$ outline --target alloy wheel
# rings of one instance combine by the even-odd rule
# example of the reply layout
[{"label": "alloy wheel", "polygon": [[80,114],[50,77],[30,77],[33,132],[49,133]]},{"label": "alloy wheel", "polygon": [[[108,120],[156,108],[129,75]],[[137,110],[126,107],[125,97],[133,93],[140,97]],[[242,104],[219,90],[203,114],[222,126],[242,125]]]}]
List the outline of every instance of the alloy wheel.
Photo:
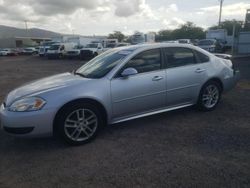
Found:
[{"label": "alloy wheel", "polygon": [[98,126],[98,119],[94,112],[88,109],[77,109],[68,115],[64,123],[64,131],[67,137],[73,141],[81,142],[86,140],[90,138],[96,131]]},{"label": "alloy wheel", "polygon": [[218,103],[220,95],[220,93],[219,88],[215,85],[208,85],[205,89],[202,96],[202,102],[205,107],[209,109],[214,107]]}]

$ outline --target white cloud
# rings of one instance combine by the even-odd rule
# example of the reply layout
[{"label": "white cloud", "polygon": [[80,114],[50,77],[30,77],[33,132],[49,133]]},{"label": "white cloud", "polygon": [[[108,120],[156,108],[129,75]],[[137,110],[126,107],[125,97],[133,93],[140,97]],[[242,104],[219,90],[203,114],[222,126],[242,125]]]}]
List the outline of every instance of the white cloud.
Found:
[{"label": "white cloud", "polygon": [[[0,16],[1,24],[24,27],[24,20],[28,20],[29,27],[38,27],[64,33],[71,33],[73,29],[75,33],[87,35],[98,34],[102,35],[107,34],[115,30],[119,30],[127,34],[131,34],[133,31],[138,30],[143,32],[152,31],[158,31],[162,29],[174,29],[187,21],[194,22],[196,25],[206,27],[216,24],[218,19],[218,12],[219,10],[218,1],[213,2],[215,6],[205,6],[209,3],[204,1],[199,2],[199,6],[191,0],[182,1],[180,0],[109,0],[22,0],[18,1],[14,0],[0,0]],[[229,1],[225,1],[223,8],[222,19],[239,19],[244,20],[246,9],[250,7],[249,0],[241,0],[238,3],[237,0],[229,0],[237,2],[233,4],[225,4]],[[189,5],[186,3],[190,1]]]},{"label": "white cloud", "polygon": [[165,19],[162,21],[163,25],[167,28],[165,29],[174,29],[181,25],[185,23],[185,21],[179,18],[175,17],[170,20]]},{"label": "white cloud", "polygon": [[[224,5],[222,11],[223,16],[229,17],[230,16],[244,16],[247,8],[250,8],[250,3],[246,3],[240,2],[238,3],[237,3],[229,5]],[[211,14],[212,13],[219,14],[219,5],[217,6],[213,6],[200,8],[201,12],[209,14],[209,13]]]},{"label": "white cloud", "polygon": [[171,4],[170,6],[169,4],[169,9],[175,12],[179,11],[178,10],[178,8],[176,4]]}]

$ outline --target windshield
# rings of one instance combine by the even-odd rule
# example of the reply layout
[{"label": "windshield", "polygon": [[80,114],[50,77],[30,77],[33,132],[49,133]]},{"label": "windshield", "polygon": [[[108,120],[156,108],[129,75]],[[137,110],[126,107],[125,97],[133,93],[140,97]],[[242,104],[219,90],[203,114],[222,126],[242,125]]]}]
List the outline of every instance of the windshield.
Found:
[{"label": "windshield", "polygon": [[109,43],[111,44],[107,44],[106,47],[109,48],[113,48],[117,45],[114,43]]},{"label": "windshield", "polygon": [[214,43],[214,41],[212,40],[202,40],[200,41],[199,41],[198,45],[213,45]]},{"label": "windshield", "polygon": [[98,46],[99,45],[94,43],[92,44],[88,44],[87,43],[86,48],[97,48]]},{"label": "windshield", "polygon": [[110,50],[112,51],[108,51],[98,56],[84,65],[76,71],[77,74],[81,74],[83,76],[87,78],[95,78],[93,79],[101,78],[103,77],[113,69],[120,61],[126,57],[126,54],[120,52],[116,50]]},{"label": "windshield", "polygon": [[82,46],[78,45],[74,47],[72,48],[74,49],[82,49],[84,47]]},{"label": "windshield", "polygon": [[48,49],[53,50],[58,50],[60,46],[61,45],[53,45]]}]

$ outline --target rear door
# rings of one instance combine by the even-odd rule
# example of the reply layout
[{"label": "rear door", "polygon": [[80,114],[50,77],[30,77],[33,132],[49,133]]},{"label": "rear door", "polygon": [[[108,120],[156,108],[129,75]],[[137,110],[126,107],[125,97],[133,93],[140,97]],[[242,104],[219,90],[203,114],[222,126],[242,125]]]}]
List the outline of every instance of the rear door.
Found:
[{"label": "rear door", "polygon": [[[197,59],[197,55],[192,49],[180,47],[170,47],[164,49],[166,63],[167,63],[166,75],[167,97],[167,106],[170,107],[188,104],[195,103],[198,97],[202,83],[206,80],[206,63],[202,63]],[[208,60],[209,62],[209,57]]]}]

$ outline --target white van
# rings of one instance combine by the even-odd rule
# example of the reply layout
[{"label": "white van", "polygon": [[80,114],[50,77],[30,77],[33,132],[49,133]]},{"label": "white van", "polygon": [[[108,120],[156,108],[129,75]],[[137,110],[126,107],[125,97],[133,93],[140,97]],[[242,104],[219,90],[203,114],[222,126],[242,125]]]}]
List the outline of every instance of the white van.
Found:
[{"label": "white van", "polygon": [[93,43],[88,44],[83,48],[81,49],[80,54],[80,58],[83,59],[90,59],[96,57],[96,56],[101,54],[102,52],[103,54],[104,49],[101,43],[97,43],[93,42]]},{"label": "white van", "polygon": [[69,51],[73,49],[76,45],[75,43],[59,43],[55,44],[51,45],[52,46],[48,49],[47,54],[47,56],[49,59],[54,58],[62,58],[66,55],[67,51]]}]

